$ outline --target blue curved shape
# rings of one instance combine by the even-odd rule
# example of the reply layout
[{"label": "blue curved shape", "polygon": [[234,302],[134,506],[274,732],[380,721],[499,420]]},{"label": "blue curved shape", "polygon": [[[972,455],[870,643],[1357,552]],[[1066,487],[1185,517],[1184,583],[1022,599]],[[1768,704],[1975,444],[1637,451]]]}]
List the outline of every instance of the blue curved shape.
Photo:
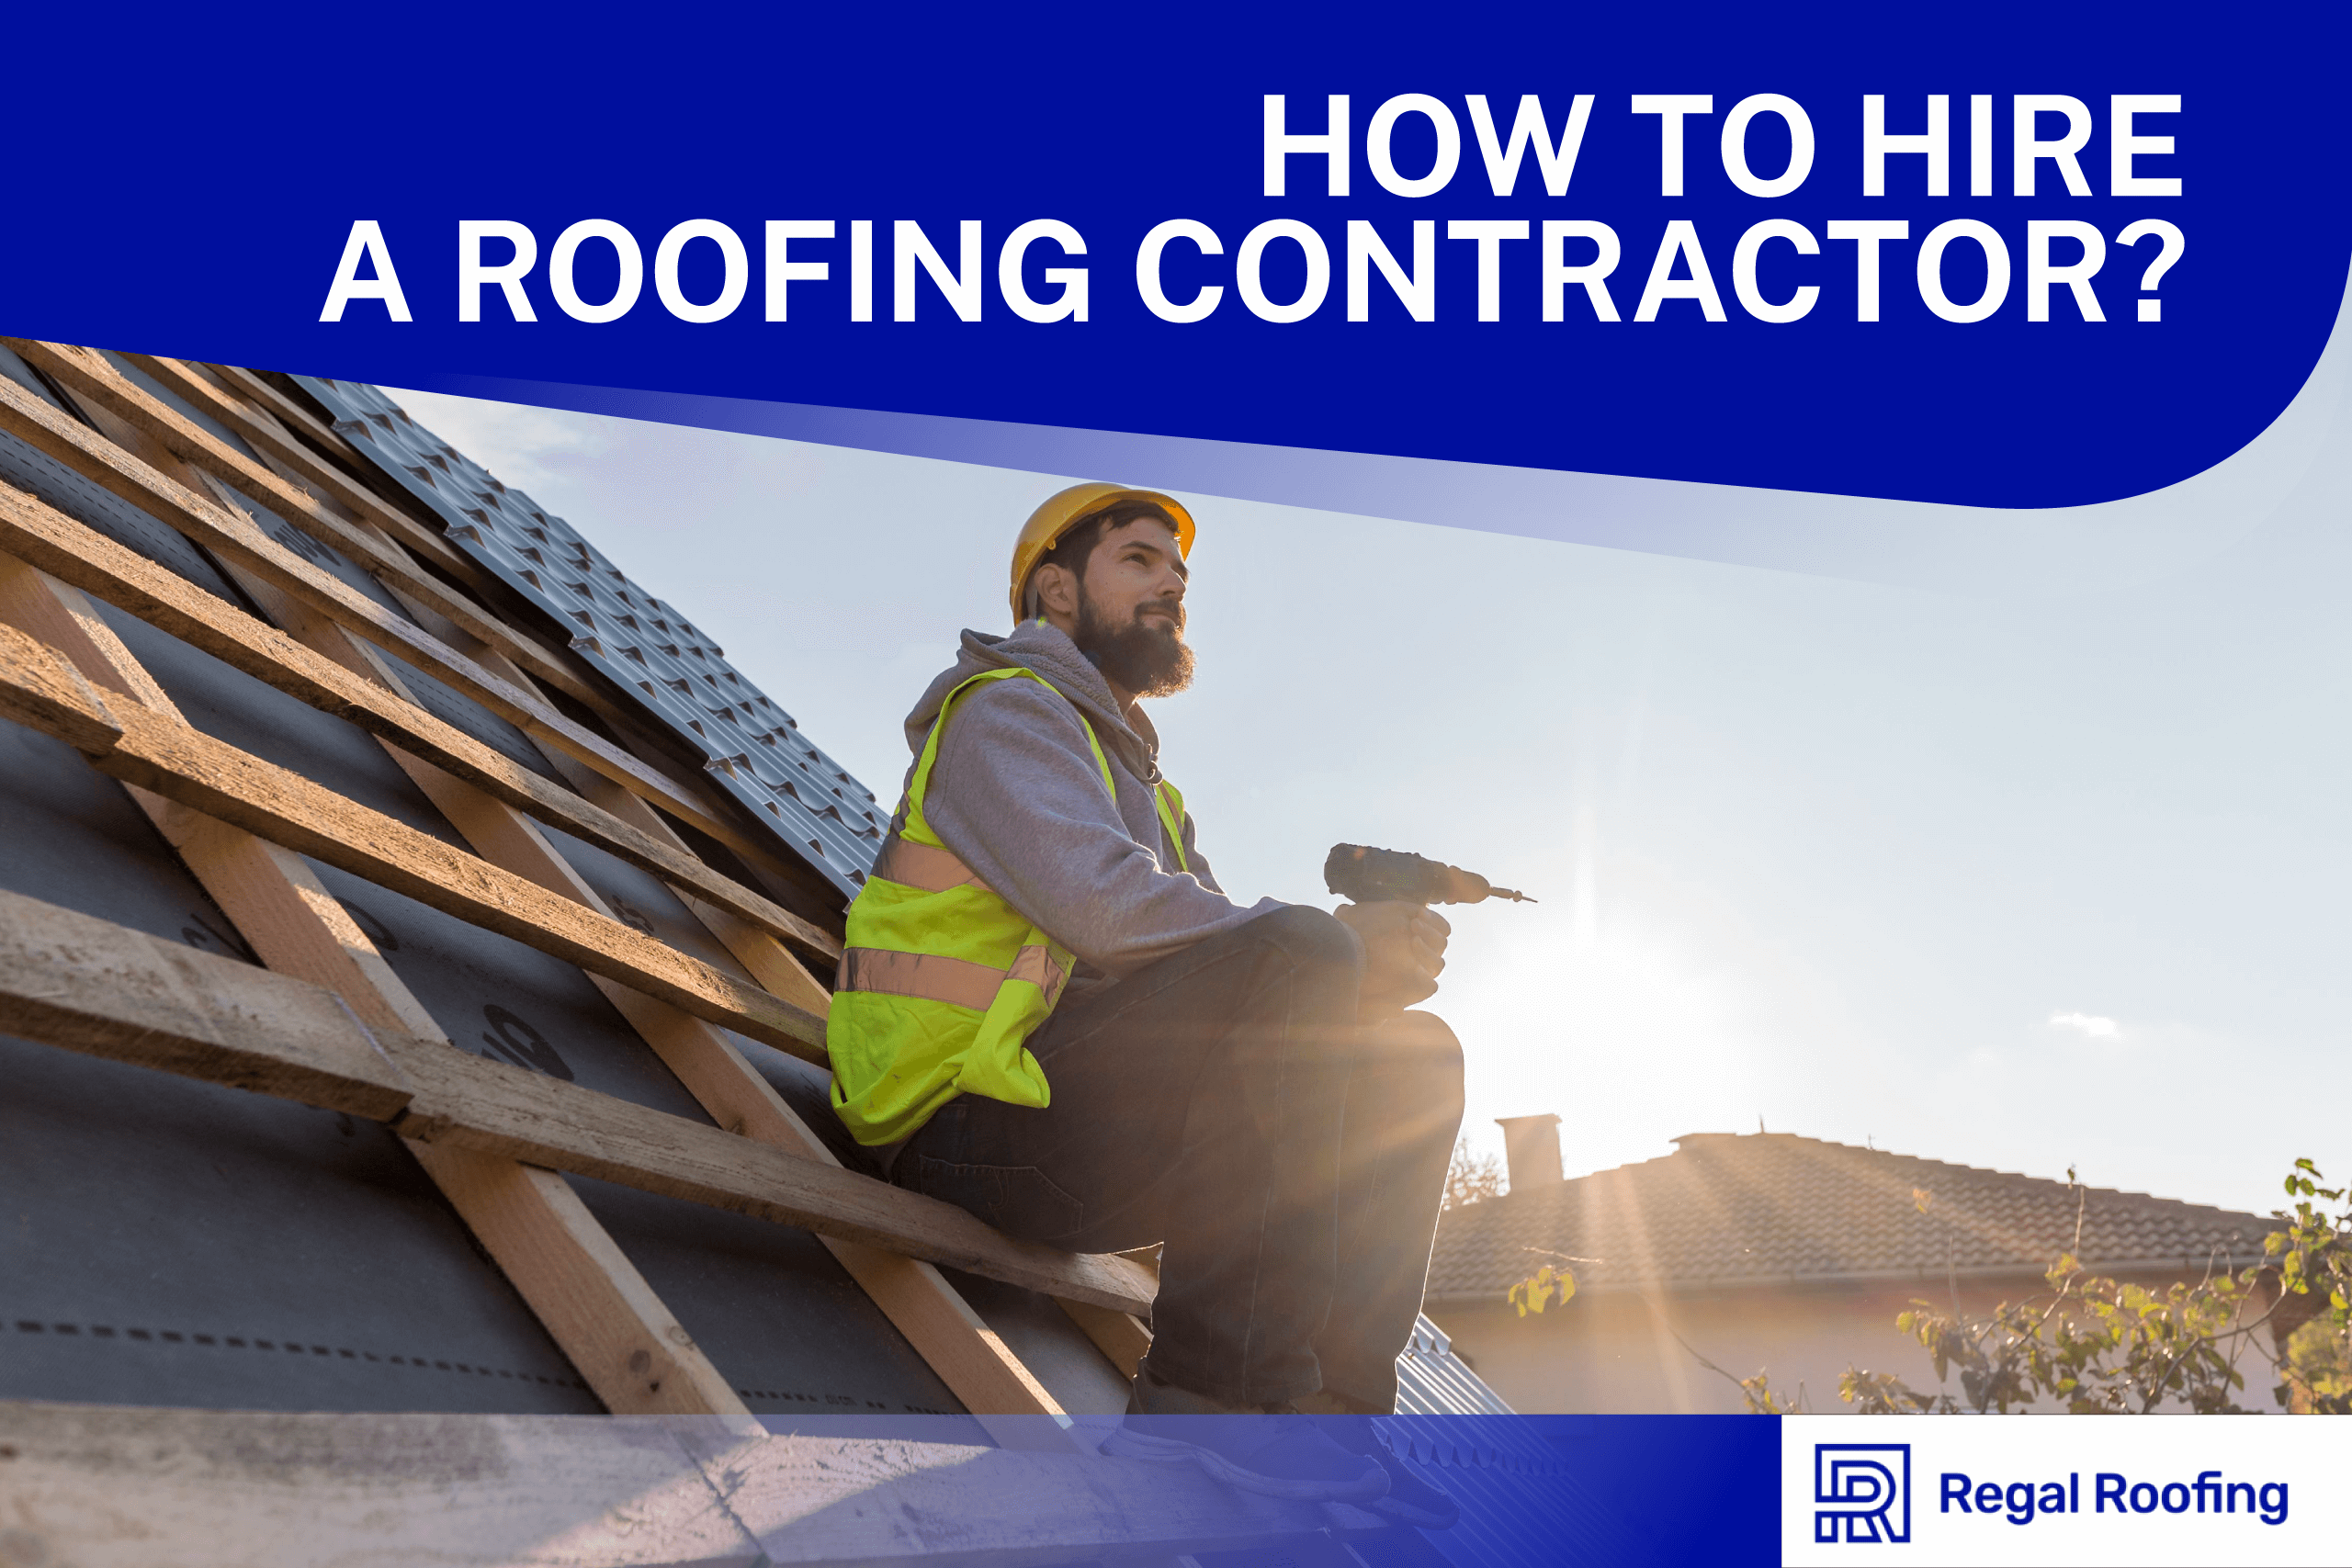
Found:
[{"label": "blue curved shape", "polygon": [[[74,152],[19,160],[11,193],[29,239],[0,250],[0,330],[393,385],[435,386],[460,376],[1094,434],[1082,466],[1024,436],[988,460],[1098,471],[1123,435],[1215,446],[1227,469],[1250,448],[1475,467],[1488,512],[1544,502],[1539,471],[2013,510],[2084,506],[2151,493],[2214,468],[2273,424],[2320,361],[2352,250],[2340,85],[2352,12],[2317,0],[2257,9],[2109,2],[2062,8],[1992,0],[1967,12],[1832,4],[1796,16],[1703,0],[1673,19],[1511,0],[1459,18],[1128,13],[860,17],[776,11],[610,44],[529,15],[316,14],[275,33],[122,28],[53,10],[20,20],[17,57],[58,62],[12,84],[19,123],[74,126]],[[80,59],[125,82],[218,76],[273,130],[235,191],[206,178],[144,179],[132,200],[90,168],[147,169],[187,136],[186,106],[169,95],[127,93],[91,114]],[[1553,196],[1529,152],[1513,177],[1490,166],[1475,130],[1483,105],[1498,143],[1532,96],[1551,142],[1588,99],[1576,162]],[[322,311],[356,222],[376,224],[412,320],[368,296]],[[1330,157],[1276,149],[1283,188],[1268,194],[1266,104],[1280,96],[1284,134],[1316,134],[1344,96],[1346,193],[1332,194]],[[1137,270],[1146,234],[1181,218],[1217,237],[1168,248],[1157,286],[1175,301],[1221,290],[1197,321],[1155,314]],[[621,247],[606,235],[566,250],[560,237],[592,218],[625,228],[642,274],[613,321],[593,320],[623,286]],[[465,244],[485,267],[520,261],[510,286],[461,280],[460,225],[488,219],[503,236]],[[1925,136],[1941,114],[1941,150],[1871,154],[1871,99],[1890,136]],[[1084,319],[1031,320],[1071,285],[1084,275]],[[1651,95],[1690,104],[1677,161]],[[1607,276],[1560,278],[1600,252],[1600,224],[1622,254]],[[2122,243],[2153,220],[2186,242],[2159,276],[2160,236]],[[1021,253],[1006,246],[1038,219],[1069,226]],[[1252,486],[1315,468],[1284,458]],[[1456,228],[1526,224],[1523,240]],[[1867,245],[1851,224],[1901,228]]]}]

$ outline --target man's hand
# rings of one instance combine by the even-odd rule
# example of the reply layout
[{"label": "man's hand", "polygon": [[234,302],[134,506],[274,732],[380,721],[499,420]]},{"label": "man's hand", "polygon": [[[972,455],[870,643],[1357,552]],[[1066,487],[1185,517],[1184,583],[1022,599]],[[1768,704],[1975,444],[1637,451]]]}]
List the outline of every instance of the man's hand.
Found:
[{"label": "man's hand", "polygon": [[1451,928],[1443,918],[1420,905],[1398,901],[1340,905],[1334,915],[1355,931],[1364,947],[1366,964],[1359,1013],[1367,1020],[1397,1012],[1435,994]]}]

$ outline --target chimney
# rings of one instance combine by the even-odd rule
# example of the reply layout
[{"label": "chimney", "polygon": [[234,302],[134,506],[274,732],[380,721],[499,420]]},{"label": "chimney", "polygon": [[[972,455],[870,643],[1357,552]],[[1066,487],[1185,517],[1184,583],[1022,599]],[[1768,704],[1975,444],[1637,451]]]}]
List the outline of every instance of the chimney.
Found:
[{"label": "chimney", "polygon": [[1555,1113],[1496,1119],[1505,1136],[1510,1189],[1514,1192],[1563,1182],[1564,1176],[1557,1128],[1560,1119]]}]

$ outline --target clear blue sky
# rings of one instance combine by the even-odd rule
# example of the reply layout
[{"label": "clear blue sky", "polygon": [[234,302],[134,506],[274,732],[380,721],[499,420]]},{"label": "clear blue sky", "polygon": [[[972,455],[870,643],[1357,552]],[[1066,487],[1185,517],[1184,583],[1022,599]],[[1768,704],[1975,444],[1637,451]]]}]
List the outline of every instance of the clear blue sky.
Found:
[{"label": "clear blue sky", "polygon": [[[2010,570],[2000,588],[1942,592],[1188,495],[1201,524],[1191,609],[1198,684],[1155,707],[1168,765],[1230,891],[1322,903],[1320,861],[1337,840],[1416,850],[1468,866],[1544,901],[1454,910],[1453,961],[1436,1002],[1468,1043],[1473,1139],[1498,1150],[1491,1117],[1557,1111],[1570,1173],[1666,1155],[1674,1134],[1758,1126],[2023,1172],[2267,1212],[2294,1156],[2352,1175],[2352,427],[2332,396],[2315,413],[2316,460],[2278,473],[2260,508],[2120,587]],[[1062,478],[412,393],[395,394],[424,423],[582,530],[640,583],[675,604],[887,802],[904,771],[900,718],[966,626],[1004,630],[1004,563],[1018,523]]]}]

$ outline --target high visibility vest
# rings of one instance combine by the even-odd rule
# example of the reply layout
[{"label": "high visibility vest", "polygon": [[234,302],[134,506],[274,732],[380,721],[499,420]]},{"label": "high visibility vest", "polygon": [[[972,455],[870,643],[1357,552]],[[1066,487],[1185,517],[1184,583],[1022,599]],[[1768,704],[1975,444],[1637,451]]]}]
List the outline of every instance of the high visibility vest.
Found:
[{"label": "high visibility vest", "polygon": [[[1024,1043],[1051,1014],[1075,962],[1073,953],[986,886],[942,841],[924,820],[923,806],[942,733],[958,701],[984,682],[1026,677],[1060,692],[1031,669],[1012,667],[982,671],[951,690],[934,720],[875,867],[848,911],[845,945],[827,1027],[833,1109],[861,1145],[878,1145],[906,1138],[959,1093],[974,1093],[1023,1107],[1048,1105],[1050,1086]],[[1158,813],[1183,870],[1182,795],[1164,780],[1155,792]],[[1112,769],[1091,726],[1078,713],[1105,789],[1116,802]]]}]

